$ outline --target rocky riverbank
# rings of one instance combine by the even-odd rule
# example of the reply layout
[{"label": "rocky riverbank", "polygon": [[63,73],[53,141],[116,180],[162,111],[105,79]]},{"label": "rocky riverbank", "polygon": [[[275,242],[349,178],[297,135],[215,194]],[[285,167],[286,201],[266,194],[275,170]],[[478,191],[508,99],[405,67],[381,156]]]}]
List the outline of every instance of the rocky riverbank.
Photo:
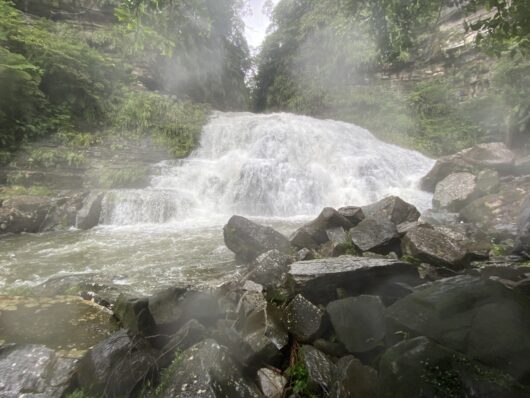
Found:
[{"label": "rocky riverbank", "polygon": [[[247,270],[241,277],[208,292],[189,288],[169,288],[149,297],[120,293],[104,286],[69,286],[69,292],[77,291],[109,308],[122,329],[94,346],[79,360],[64,359],[45,346],[25,345],[6,345],[0,351],[1,392],[13,397],[25,393],[49,397],[81,396],[130,397],[415,397],[527,397],[530,393],[530,213],[529,180],[524,158],[517,157],[500,144],[486,144],[440,160],[422,182],[426,189],[434,190],[433,209],[422,214],[412,205],[395,196],[364,207],[324,208],[318,217],[288,237],[240,216],[233,216],[224,227],[224,241]],[[53,283],[49,284],[60,292],[65,290]]]}]

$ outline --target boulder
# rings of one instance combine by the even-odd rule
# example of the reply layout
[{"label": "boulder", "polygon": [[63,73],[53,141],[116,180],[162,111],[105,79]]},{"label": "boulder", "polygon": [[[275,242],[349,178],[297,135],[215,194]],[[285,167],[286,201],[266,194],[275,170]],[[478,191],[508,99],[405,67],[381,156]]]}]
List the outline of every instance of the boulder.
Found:
[{"label": "boulder", "polygon": [[339,359],[336,364],[336,371],[335,380],[329,396],[332,398],[378,398],[378,377],[377,372],[373,368],[364,365],[357,359],[350,355]]},{"label": "boulder", "polygon": [[231,358],[231,353],[227,348],[220,345],[211,338],[193,346],[180,354],[176,362],[169,369],[166,374],[166,382],[158,388],[160,398],[194,398],[198,397],[211,398],[257,398],[263,396],[253,382],[244,376],[241,369]]},{"label": "boulder", "polygon": [[258,385],[266,398],[282,398],[284,395],[284,389],[287,384],[287,379],[279,373],[273,370],[267,368],[263,368],[257,371]]},{"label": "boulder", "polygon": [[457,269],[461,268],[465,265],[467,252],[459,243],[441,232],[432,228],[418,227],[407,232],[402,239],[402,251],[404,255],[408,255],[419,261],[428,263],[432,265]]},{"label": "boulder", "polygon": [[494,193],[499,188],[500,182],[500,177],[498,172],[494,170],[487,169],[479,172],[476,179],[477,188],[481,195],[482,196],[488,194]]},{"label": "boulder", "polygon": [[85,230],[90,229],[98,225],[102,208],[102,202],[104,194],[103,192],[96,192],[98,191],[89,193],[83,201],[83,204],[81,208],[77,213],[76,218],[76,227]]},{"label": "boulder", "polygon": [[258,256],[251,265],[252,272],[246,277],[261,285],[266,289],[270,289],[279,288],[284,286],[287,278],[288,266],[292,261],[290,257],[276,250],[272,250]]},{"label": "boulder", "polygon": [[352,225],[353,226],[357,225],[360,222],[365,218],[365,216],[361,207],[351,206],[347,206],[338,209],[339,214],[346,218]]},{"label": "boulder", "polygon": [[515,253],[525,253],[530,254],[530,193],[526,198],[521,206],[519,216],[517,220],[517,235],[515,245]]},{"label": "boulder", "polygon": [[331,302],[327,305],[326,310],[338,340],[344,345],[349,352],[354,353],[362,353],[370,351],[382,345],[385,337],[386,328],[385,326],[384,307],[380,298],[376,296],[361,295],[356,297],[351,297]]},{"label": "boulder", "polygon": [[237,258],[244,261],[251,261],[261,254],[274,249],[286,254],[291,253],[291,247],[288,239],[281,234],[270,227],[262,226],[240,216],[233,216],[223,228],[224,240],[226,246],[235,253]]},{"label": "boulder", "polygon": [[432,201],[434,209],[445,209],[452,212],[456,212],[480,195],[477,185],[477,180],[476,176],[470,173],[455,173],[449,175],[437,184]]},{"label": "boulder", "polygon": [[114,315],[123,327],[129,330],[129,331],[133,336],[138,335],[146,337],[154,335],[156,332],[156,327],[155,322],[148,308],[149,300],[148,298],[138,298],[125,295],[120,295],[117,300],[114,309]]},{"label": "boulder", "polygon": [[417,287],[413,293],[399,300],[386,309],[386,315],[395,330],[421,336],[425,336],[442,345],[465,354],[471,359],[481,362],[485,365],[502,369],[521,380],[530,380],[530,364],[528,360],[530,353],[530,300],[506,287],[502,283],[482,278],[462,275],[440,280]]},{"label": "boulder", "polygon": [[60,398],[72,387],[76,367],[73,359],[59,357],[52,349],[39,345],[6,345],[0,347],[0,396],[7,398],[27,397]]},{"label": "boulder", "polygon": [[522,175],[520,176],[526,175],[530,175],[530,155],[523,157],[521,157],[516,159],[514,167],[516,176],[517,175]]},{"label": "boulder", "polygon": [[381,254],[387,254],[399,247],[399,234],[395,224],[383,218],[367,218],[349,231],[351,241],[353,244],[359,251],[364,252],[369,251]]},{"label": "boulder", "polygon": [[389,196],[375,203],[361,207],[366,218],[381,218],[391,222],[397,225],[406,222],[418,221],[420,214],[416,207],[404,201],[400,198],[395,196]]},{"label": "boulder", "polygon": [[315,255],[314,251],[311,250],[306,248],[303,248],[298,251],[296,255],[296,260],[298,261],[302,261],[311,260],[315,259]]},{"label": "boulder", "polygon": [[24,232],[33,233],[40,232],[49,213],[53,211],[55,205],[52,199],[48,197],[28,196],[18,196],[3,201],[0,210],[0,233],[14,233],[16,234]]},{"label": "boulder", "polygon": [[116,397],[128,397],[151,376],[157,366],[156,362],[159,356],[158,351],[154,350],[144,339],[137,337],[131,339],[125,331],[120,331],[95,346],[79,361],[77,377],[80,388],[95,396]]},{"label": "boulder", "polygon": [[395,284],[400,283],[415,285],[421,283],[416,266],[399,260],[366,258],[350,256],[343,256],[336,258],[331,258],[297,262],[291,264],[289,273],[295,292],[300,293],[314,304],[326,304],[330,301],[337,299],[337,289],[342,289],[350,295],[369,294],[375,294],[384,296],[389,295]]},{"label": "boulder", "polygon": [[323,311],[306,299],[301,295],[297,295],[289,304],[285,310],[286,318],[286,326],[288,331],[300,342],[309,343],[319,336],[323,332],[324,326]]},{"label": "boulder", "polygon": [[164,367],[168,366],[175,357],[176,354],[183,351],[200,342],[207,337],[207,329],[195,319],[192,319],[180,328],[176,333],[172,335],[162,349],[161,358],[158,362],[159,366]]},{"label": "boulder", "polygon": [[326,355],[310,345],[304,345],[300,347],[298,354],[299,358],[298,359],[307,371],[307,379],[308,389],[315,392],[322,391],[326,392],[330,390],[333,382],[333,377],[336,371],[336,368],[332,361]]},{"label": "boulder", "polygon": [[316,249],[319,245],[326,243],[329,239],[326,231],[333,228],[342,227],[345,229],[350,229],[353,225],[350,221],[336,210],[328,207],[329,208],[324,208],[317,218],[294,232],[290,239],[292,245],[298,248]]},{"label": "boulder", "polygon": [[437,344],[425,337],[417,337],[397,344],[386,351],[380,360],[378,384],[381,398],[439,397],[466,397],[489,398],[506,397],[521,398],[527,396],[528,392],[511,377],[495,369],[492,369],[471,360],[460,353]]}]

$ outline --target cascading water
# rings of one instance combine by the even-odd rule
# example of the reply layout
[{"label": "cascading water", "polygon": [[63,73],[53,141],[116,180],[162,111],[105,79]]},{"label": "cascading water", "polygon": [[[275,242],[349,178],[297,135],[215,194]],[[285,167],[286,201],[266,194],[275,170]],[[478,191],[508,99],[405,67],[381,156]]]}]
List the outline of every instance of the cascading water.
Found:
[{"label": "cascading water", "polygon": [[126,190],[110,192],[105,198],[102,219],[103,224],[125,225],[141,223],[160,223],[212,217],[216,215],[228,216],[235,213],[251,216],[278,217],[305,216],[316,215],[324,206],[363,205],[395,193],[422,209],[429,206],[430,196],[416,188],[417,180],[432,167],[433,161],[416,152],[381,142],[366,130],[351,124],[288,114],[257,115],[248,113],[216,113],[203,131],[200,146],[188,159],[160,164],[160,174],[152,178],[151,186],[144,190]]}]

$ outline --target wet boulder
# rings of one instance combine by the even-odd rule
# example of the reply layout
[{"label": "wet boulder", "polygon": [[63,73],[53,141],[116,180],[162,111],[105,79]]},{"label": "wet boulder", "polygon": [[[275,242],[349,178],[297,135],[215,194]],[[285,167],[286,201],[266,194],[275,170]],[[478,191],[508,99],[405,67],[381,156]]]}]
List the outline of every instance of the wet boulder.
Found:
[{"label": "wet boulder", "polygon": [[477,185],[477,177],[470,173],[455,173],[449,175],[437,184],[432,201],[434,209],[445,209],[451,212],[456,212],[480,195]]},{"label": "wet boulder", "polygon": [[530,300],[496,281],[477,277],[463,275],[443,279],[417,287],[413,293],[399,300],[386,309],[386,317],[395,330],[408,333],[413,336],[425,336],[451,349],[458,351],[483,364],[505,370],[520,380],[530,380],[530,364],[528,360],[530,353]]},{"label": "wet boulder", "polygon": [[308,389],[317,393],[328,392],[332,385],[334,375],[336,371],[336,367],[327,355],[318,350],[312,346],[308,345],[304,345],[300,347],[298,354],[300,360],[307,373],[307,379]]},{"label": "wet boulder", "polygon": [[90,229],[98,225],[102,208],[102,202],[104,193],[95,191],[90,193],[84,198],[82,206],[78,211],[76,217],[76,227],[85,230]]},{"label": "wet boulder", "polygon": [[289,304],[285,310],[286,318],[286,326],[288,331],[295,336],[298,341],[307,343],[312,341],[322,333],[324,328],[324,314],[322,310],[311,303],[301,295],[297,295]]},{"label": "wet boulder", "polygon": [[367,218],[349,231],[351,241],[356,248],[361,252],[365,252],[369,251],[381,254],[386,254],[399,248],[399,234],[395,224],[390,221],[380,218]]},{"label": "wet boulder", "polygon": [[396,196],[389,196],[375,203],[361,207],[366,218],[377,218],[389,221],[396,225],[406,222],[413,222],[419,220],[420,214],[416,207],[404,201],[400,198]]},{"label": "wet boulder", "polygon": [[162,355],[157,364],[162,367],[168,366],[177,353],[183,351],[207,338],[208,332],[204,326],[194,319],[192,319],[184,325],[174,334],[169,337],[169,341],[162,347]]},{"label": "wet boulder", "polygon": [[376,370],[363,364],[355,357],[349,355],[339,359],[336,364],[336,373],[334,379],[334,383],[329,395],[331,398],[378,398],[378,376]]},{"label": "wet boulder", "polygon": [[215,340],[209,339],[191,347],[180,354],[174,365],[170,367],[167,376],[167,382],[159,387],[159,397],[164,398],[194,398],[198,397],[211,398],[257,398],[263,396],[253,382],[244,376],[241,369],[231,358],[231,353],[227,348],[220,345]]},{"label": "wet boulder", "polygon": [[128,397],[147,380],[151,377],[157,366],[156,362],[159,357],[158,351],[154,350],[144,339],[137,337],[131,339],[125,331],[120,331],[95,346],[79,361],[77,377],[80,388],[95,396],[116,397]]},{"label": "wet boulder", "polygon": [[123,327],[129,330],[132,335],[151,336],[156,333],[156,324],[148,308],[149,300],[147,297],[141,298],[132,297],[125,295],[120,295],[117,300],[114,309],[114,315]]},{"label": "wet boulder", "polygon": [[439,231],[431,228],[422,227],[418,227],[407,232],[402,239],[402,251],[404,255],[408,255],[419,261],[428,263],[432,265],[457,269],[461,268],[465,265],[467,252],[461,244]]},{"label": "wet boulder", "polygon": [[279,373],[273,370],[266,368],[261,368],[257,373],[258,385],[266,398],[282,398],[284,395],[284,389],[287,384],[287,379]]},{"label": "wet boulder", "polygon": [[512,377],[500,371],[485,366],[468,358],[460,353],[437,344],[425,337],[417,337],[399,343],[387,350],[381,358],[379,369],[379,389],[381,398],[439,397],[466,397],[489,398],[506,397],[521,398],[527,396],[528,392]]},{"label": "wet boulder", "polygon": [[0,233],[14,233],[16,234],[24,232],[33,233],[40,232],[43,227],[47,216],[56,207],[53,201],[50,197],[27,196],[19,196],[2,201],[0,209]]},{"label": "wet boulder", "polygon": [[320,245],[326,243],[329,239],[326,231],[334,228],[341,227],[347,230],[353,226],[353,224],[336,210],[329,207],[328,208],[324,208],[317,218],[294,232],[290,239],[292,245],[298,248],[316,249]]},{"label": "wet boulder", "polygon": [[340,214],[344,217],[354,226],[358,224],[360,222],[365,218],[365,216],[361,207],[351,206],[347,206],[338,209],[339,214]]},{"label": "wet boulder", "polygon": [[223,228],[224,240],[226,246],[235,253],[237,258],[243,261],[251,261],[261,254],[274,249],[286,254],[291,253],[291,247],[288,239],[272,228],[260,225],[240,216],[235,215],[231,218]]},{"label": "wet boulder", "polygon": [[261,285],[266,289],[270,289],[279,288],[284,286],[287,278],[288,266],[292,261],[290,257],[277,250],[272,250],[258,256],[251,265],[251,271],[247,278]]},{"label": "wet boulder", "polygon": [[337,290],[341,289],[349,295],[370,294],[375,294],[383,296],[392,295],[392,290],[396,283],[408,284],[413,286],[421,283],[416,266],[399,260],[381,259],[347,256],[342,256],[337,258],[330,258],[296,262],[290,265],[289,275],[293,285],[293,289],[315,304],[326,304],[330,301],[337,299]]},{"label": "wet boulder", "polygon": [[350,297],[330,302],[327,306],[326,310],[338,340],[343,344],[350,353],[362,353],[370,351],[382,345],[386,332],[384,312],[384,307],[380,298],[376,296],[361,295],[356,297]]},{"label": "wet boulder", "polygon": [[328,237],[328,241],[320,246],[319,252],[322,257],[337,257],[346,254],[350,247],[351,246],[348,242],[348,235],[342,226],[326,230],[326,233]]},{"label": "wet boulder", "polygon": [[478,173],[476,181],[477,185],[477,188],[481,195],[491,194],[498,190],[500,183],[500,179],[499,172],[494,170],[486,169]]},{"label": "wet boulder", "polygon": [[520,213],[517,222],[517,235],[515,245],[515,252],[524,252],[530,255],[530,195],[528,195],[521,206]]},{"label": "wet boulder", "polygon": [[68,389],[73,385],[74,375],[76,369],[75,360],[59,357],[52,349],[39,345],[8,345],[0,347],[0,397],[14,398],[23,396],[57,398],[63,397]]}]

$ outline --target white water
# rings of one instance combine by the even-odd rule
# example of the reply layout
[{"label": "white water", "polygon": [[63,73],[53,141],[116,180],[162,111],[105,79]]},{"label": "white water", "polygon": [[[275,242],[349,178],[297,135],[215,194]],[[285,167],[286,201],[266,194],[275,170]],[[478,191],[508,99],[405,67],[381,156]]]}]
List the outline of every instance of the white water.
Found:
[{"label": "white water", "polygon": [[287,114],[257,115],[242,113],[216,113],[204,130],[199,148],[188,159],[162,163],[153,168],[158,171],[147,190],[113,190],[106,195],[100,226],[88,231],[56,232],[7,237],[0,241],[0,293],[23,287],[32,287],[52,277],[71,273],[96,274],[144,293],[154,292],[165,285],[184,285],[215,284],[231,278],[238,270],[233,261],[234,256],[223,244],[222,227],[232,214],[258,216],[258,222],[272,226],[287,235],[309,218],[315,217],[324,206],[363,205],[393,194],[413,203],[421,210],[429,207],[430,195],[416,189],[417,181],[431,168],[433,161],[416,152],[383,143],[367,131],[354,125]]},{"label": "white water", "polygon": [[433,161],[416,152],[382,142],[366,130],[351,124],[288,114],[257,115],[248,113],[216,113],[203,132],[199,148],[187,159],[175,162],[165,162],[160,165],[160,175],[153,177],[150,188],[143,190],[124,190],[111,192],[105,197],[102,224],[127,225],[142,223],[180,223],[192,220],[209,219],[236,214],[251,216],[275,217],[313,216],[326,206],[364,205],[390,195],[397,195],[423,209],[429,207],[430,195],[417,189],[417,181],[433,166]]}]

